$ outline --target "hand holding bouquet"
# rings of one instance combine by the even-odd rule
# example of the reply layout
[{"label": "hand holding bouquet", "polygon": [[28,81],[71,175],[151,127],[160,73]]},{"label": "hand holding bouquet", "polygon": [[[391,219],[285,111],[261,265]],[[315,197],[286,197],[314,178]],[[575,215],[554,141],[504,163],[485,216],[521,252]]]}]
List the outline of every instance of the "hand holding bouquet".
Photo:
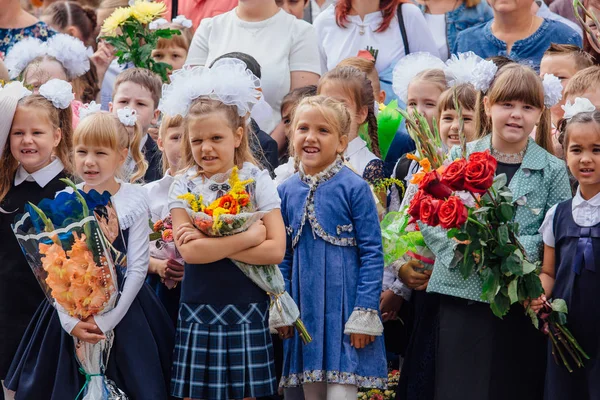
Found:
[{"label": "hand holding bouquet", "polygon": [[149,224],[152,231],[150,235],[150,253],[151,257],[161,260],[167,260],[167,267],[165,273],[165,277],[160,279],[169,290],[175,288],[180,280],[183,272],[183,260],[176,247],[173,236],[173,229],[171,215],[159,220],[153,223],[150,219]]},{"label": "hand holding bouquet", "polygon": [[[237,167],[234,167],[225,183],[219,185],[224,194],[208,205],[204,201],[203,196],[191,192],[178,197],[186,201],[188,214],[194,226],[203,234],[210,237],[220,237],[232,235],[246,231],[256,222],[262,219],[265,213],[256,210],[251,199],[251,195],[247,188],[253,187],[254,179],[240,180]],[[299,310],[293,299],[285,290],[285,283],[278,265],[252,265],[232,260],[248,277],[271,297],[270,318],[270,328],[275,329],[294,325],[298,331],[304,343],[308,343],[312,340],[299,316]]]}]

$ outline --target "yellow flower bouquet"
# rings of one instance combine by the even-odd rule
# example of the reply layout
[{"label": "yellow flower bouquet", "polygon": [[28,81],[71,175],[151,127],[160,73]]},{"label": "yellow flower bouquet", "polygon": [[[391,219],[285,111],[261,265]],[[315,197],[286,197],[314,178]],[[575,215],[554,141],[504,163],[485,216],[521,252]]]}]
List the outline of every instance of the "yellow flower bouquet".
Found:
[{"label": "yellow flower bouquet", "polygon": [[156,62],[151,56],[152,50],[156,48],[157,43],[160,38],[168,39],[175,35],[182,34],[179,30],[166,28],[166,29],[159,28],[158,23],[152,24],[158,20],[168,22],[160,17],[167,11],[164,3],[159,1],[155,2],[143,0],[136,0],[130,7],[118,7],[105,21],[101,30],[102,38],[116,49],[116,54],[119,64],[123,65],[131,63],[136,67],[148,69],[161,76],[164,82],[168,82],[168,71],[173,68],[168,64],[161,62]]}]

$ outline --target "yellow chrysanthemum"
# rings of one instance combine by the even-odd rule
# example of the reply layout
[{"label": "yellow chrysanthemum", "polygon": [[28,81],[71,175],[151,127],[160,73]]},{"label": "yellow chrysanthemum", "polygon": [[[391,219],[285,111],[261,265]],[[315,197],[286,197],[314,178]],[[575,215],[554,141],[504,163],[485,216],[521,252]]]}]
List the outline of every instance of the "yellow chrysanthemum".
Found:
[{"label": "yellow chrysanthemum", "polygon": [[160,2],[150,2],[143,0],[137,0],[131,8],[133,17],[138,21],[143,24],[147,24],[159,17],[166,12],[166,7],[164,3]]},{"label": "yellow chrysanthemum", "polygon": [[125,21],[131,17],[132,11],[130,7],[124,8],[120,7],[115,10],[105,21],[102,27],[102,33],[109,36],[115,35],[118,29]]}]

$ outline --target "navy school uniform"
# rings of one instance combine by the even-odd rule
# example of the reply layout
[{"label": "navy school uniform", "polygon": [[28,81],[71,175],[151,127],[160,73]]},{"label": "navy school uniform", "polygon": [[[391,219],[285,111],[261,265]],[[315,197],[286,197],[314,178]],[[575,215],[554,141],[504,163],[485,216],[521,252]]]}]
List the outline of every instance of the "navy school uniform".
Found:
[{"label": "navy school uniform", "polygon": [[156,143],[149,134],[146,134],[147,138],[142,149],[142,152],[145,158],[148,163],[148,168],[143,178],[145,183],[156,181],[163,177],[162,164],[162,154],[158,147]]}]

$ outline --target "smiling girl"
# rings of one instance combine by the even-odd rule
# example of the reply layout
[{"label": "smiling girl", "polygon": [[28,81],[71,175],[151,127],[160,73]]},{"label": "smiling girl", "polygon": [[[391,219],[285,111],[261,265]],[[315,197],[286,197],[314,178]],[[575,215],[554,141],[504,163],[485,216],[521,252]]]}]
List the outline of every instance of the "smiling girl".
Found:
[{"label": "smiling girl", "polygon": [[[0,101],[5,121],[0,132],[0,146],[2,153],[0,163],[2,171],[0,175],[0,234],[3,239],[0,245],[0,258],[2,262],[0,273],[4,278],[0,280],[0,373],[0,380],[6,379],[10,364],[26,329],[38,306],[45,297],[22,252],[12,231],[11,225],[18,214],[22,214],[28,201],[36,203],[47,197],[53,197],[55,192],[65,187],[59,180],[69,173],[71,166],[68,140],[71,136],[71,110],[69,106],[64,109],[56,109],[51,101],[40,95],[32,95],[19,83],[12,83],[0,91]],[[21,301],[15,302],[16,297]]]}]

